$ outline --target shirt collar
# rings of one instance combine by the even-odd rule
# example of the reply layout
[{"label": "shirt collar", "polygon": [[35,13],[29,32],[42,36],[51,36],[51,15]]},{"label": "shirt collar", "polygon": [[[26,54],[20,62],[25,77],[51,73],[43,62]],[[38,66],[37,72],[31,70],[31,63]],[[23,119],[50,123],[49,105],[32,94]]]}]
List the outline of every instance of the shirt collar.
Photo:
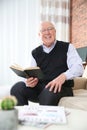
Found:
[{"label": "shirt collar", "polygon": [[42,45],[43,49],[43,51],[47,53],[51,52],[51,51],[54,47],[57,41],[55,40],[53,44],[49,47],[45,46],[44,44]]}]

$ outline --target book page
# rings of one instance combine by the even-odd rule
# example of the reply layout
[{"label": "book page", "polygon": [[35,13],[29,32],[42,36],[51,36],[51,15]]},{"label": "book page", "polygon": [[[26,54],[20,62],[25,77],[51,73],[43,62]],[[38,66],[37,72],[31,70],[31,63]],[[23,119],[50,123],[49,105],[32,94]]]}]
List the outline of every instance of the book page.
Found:
[{"label": "book page", "polygon": [[21,66],[17,64],[14,64],[9,67],[12,68],[23,71],[24,70]]},{"label": "book page", "polygon": [[28,67],[24,68],[17,64],[14,64],[9,67],[12,68],[23,71],[26,70],[33,70],[40,69],[40,67],[35,66],[37,67]]},{"label": "book page", "polygon": [[28,67],[23,70],[33,70],[40,69],[40,67],[36,67],[38,66],[34,67]]}]

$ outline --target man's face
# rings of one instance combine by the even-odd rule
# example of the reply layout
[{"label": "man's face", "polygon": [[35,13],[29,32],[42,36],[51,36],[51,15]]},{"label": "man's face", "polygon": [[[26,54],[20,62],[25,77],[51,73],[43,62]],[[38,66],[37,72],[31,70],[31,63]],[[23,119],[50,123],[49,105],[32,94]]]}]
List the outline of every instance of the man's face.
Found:
[{"label": "man's face", "polygon": [[40,30],[39,35],[42,41],[45,46],[49,47],[54,43],[56,36],[56,31],[52,23],[48,22],[43,22],[40,26]]}]

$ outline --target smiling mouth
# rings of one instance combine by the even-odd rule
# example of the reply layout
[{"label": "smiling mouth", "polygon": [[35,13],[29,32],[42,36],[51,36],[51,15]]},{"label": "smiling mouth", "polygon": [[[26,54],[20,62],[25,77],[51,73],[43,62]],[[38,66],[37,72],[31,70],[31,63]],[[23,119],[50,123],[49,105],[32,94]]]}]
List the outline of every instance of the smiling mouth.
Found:
[{"label": "smiling mouth", "polygon": [[45,36],[45,39],[50,40],[51,38],[51,36]]}]

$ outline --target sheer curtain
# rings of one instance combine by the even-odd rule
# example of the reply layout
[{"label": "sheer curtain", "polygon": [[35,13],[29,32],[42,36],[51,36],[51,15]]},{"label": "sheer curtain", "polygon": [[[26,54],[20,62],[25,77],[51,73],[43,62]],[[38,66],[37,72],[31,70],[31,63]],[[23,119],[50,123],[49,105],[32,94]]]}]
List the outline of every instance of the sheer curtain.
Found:
[{"label": "sheer curtain", "polygon": [[30,60],[30,58],[29,58],[31,50],[38,45],[38,43],[37,26],[40,20],[39,11],[39,6],[40,8],[39,1],[40,0],[4,0],[0,0],[0,85],[5,85],[9,84],[9,85],[14,83],[18,80],[20,80],[20,78],[10,70],[9,66],[14,63],[20,64],[20,65],[25,67],[29,64]]},{"label": "sheer curtain", "polygon": [[69,24],[70,18],[69,20],[70,13],[69,8],[70,10],[70,0],[25,0],[0,0],[0,85],[5,85],[9,84],[11,85],[19,80],[21,80],[21,78],[17,76],[16,75],[16,74],[8,67],[14,63],[16,63],[20,65],[25,67],[28,66],[29,62],[30,62],[30,58],[29,58],[31,50],[39,44],[39,40],[37,30],[38,32],[38,25],[40,21],[43,21],[48,20],[53,22],[54,24],[55,22],[57,33],[57,38],[58,40],[69,41]]},{"label": "sheer curtain", "polygon": [[69,34],[70,28],[69,30],[70,22],[70,0],[41,0],[40,3],[41,6],[39,7],[41,7],[40,10],[41,21],[48,20],[48,21],[52,21],[56,26],[57,31],[57,35],[56,36],[58,40],[68,41],[70,40],[69,38]]}]

